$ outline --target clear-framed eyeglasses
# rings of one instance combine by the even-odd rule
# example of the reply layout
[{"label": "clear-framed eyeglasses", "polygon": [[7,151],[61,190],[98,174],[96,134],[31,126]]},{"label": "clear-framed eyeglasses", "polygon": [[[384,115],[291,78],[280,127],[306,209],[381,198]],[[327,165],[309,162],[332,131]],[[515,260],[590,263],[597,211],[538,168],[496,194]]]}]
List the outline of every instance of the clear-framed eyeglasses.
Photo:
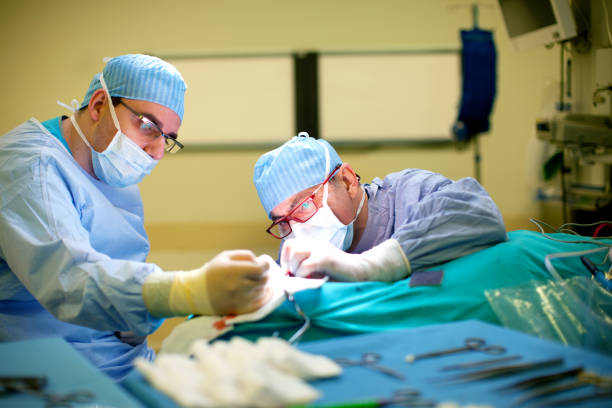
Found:
[{"label": "clear-framed eyeglasses", "polygon": [[315,215],[319,208],[315,203],[314,198],[318,191],[335,176],[341,165],[339,163],[321,184],[308,196],[295,206],[284,216],[274,221],[266,231],[271,235],[278,239],[282,239],[290,235],[292,232],[290,221],[293,221],[303,223],[307,221]]},{"label": "clear-framed eyeglasses", "polygon": [[165,151],[169,153],[173,154],[181,150],[185,146],[178,141],[174,135],[165,134],[155,122],[142,114],[136,111],[125,103],[121,98],[118,102],[131,112],[140,122],[140,129],[144,131],[147,135],[153,139],[163,135],[165,142]]}]

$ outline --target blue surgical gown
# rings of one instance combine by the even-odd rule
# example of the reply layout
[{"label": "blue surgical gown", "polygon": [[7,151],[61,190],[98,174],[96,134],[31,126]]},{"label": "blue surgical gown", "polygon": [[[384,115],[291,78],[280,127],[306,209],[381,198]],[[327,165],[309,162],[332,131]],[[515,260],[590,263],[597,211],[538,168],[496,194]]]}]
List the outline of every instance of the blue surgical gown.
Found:
[{"label": "blue surgical gown", "polygon": [[[149,249],[148,238],[144,230],[142,200],[137,186],[117,188],[96,180],[83,170],[69,152],[60,132],[60,118],[45,122],[46,128],[33,118],[0,137],[0,342],[45,337],[63,337],[105,373],[118,380],[129,374],[135,357],[154,358],[154,352],[144,343],[134,346],[121,342],[113,333],[117,331],[130,331],[142,336],[155,330],[162,321],[151,316],[144,304],[142,296],[143,281],[150,273],[160,270],[158,266],[145,262]],[[54,130],[54,137],[47,128]]]},{"label": "blue surgical gown", "polygon": [[455,181],[436,173],[419,169],[408,169],[385,176],[384,181],[377,177],[369,184],[363,185],[368,195],[368,218],[366,227],[354,253],[361,253],[390,238],[397,239],[410,262],[413,271],[430,267],[459,257],[507,240],[506,230],[499,210],[485,189],[474,178],[465,178]]}]

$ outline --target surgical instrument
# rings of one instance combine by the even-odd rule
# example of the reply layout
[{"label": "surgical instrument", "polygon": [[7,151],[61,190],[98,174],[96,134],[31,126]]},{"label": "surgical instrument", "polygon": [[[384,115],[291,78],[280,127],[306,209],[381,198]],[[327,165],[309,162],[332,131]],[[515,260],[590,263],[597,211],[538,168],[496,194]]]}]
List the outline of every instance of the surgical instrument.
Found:
[{"label": "surgical instrument", "polygon": [[381,359],[381,355],[375,352],[366,352],[362,354],[362,355],[360,360],[353,360],[346,358],[335,358],[334,361],[339,364],[346,367],[355,366],[361,366],[376,370],[386,375],[394,377],[400,380],[404,380],[405,376],[398,372],[387,367],[382,366],[377,364]]},{"label": "surgical instrument", "polygon": [[538,407],[556,407],[564,405],[573,405],[585,401],[607,397],[612,397],[612,390],[604,390],[596,389],[594,393],[579,396],[570,398],[552,400],[544,402],[538,405]]},{"label": "surgical instrument", "polygon": [[496,367],[460,374],[451,378],[451,380],[461,380],[470,381],[496,377],[518,373],[526,371],[538,369],[551,366],[559,365],[563,363],[563,358],[555,358],[536,362],[525,362]]},{"label": "surgical instrument", "polygon": [[428,358],[468,351],[479,351],[488,354],[496,355],[497,354],[502,354],[506,351],[505,347],[494,345],[486,346],[485,340],[480,338],[465,338],[465,346],[438,351],[426,353],[418,355],[410,354],[406,355],[405,360],[408,364],[414,362],[415,360]]},{"label": "surgical instrument", "polygon": [[[515,403],[519,404],[536,398],[540,398],[549,395],[587,386],[595,386],[598,392],[612,392],[612,377],[607,377],[591,372],[586,372],[581,368],[578,368],[542,376],[531,378],[519,383],[513,384],[514,388],[522,388],[532,387],[546,383],[562,380],[568,378],[573,378],[573,381],[564,383],[557,385],[543,386],[516,400]],[[528,385],[520,384],[527,383]]]},{"label": "surgical instrument", "polygon": [[46,377],[0,377],[0,384],[4,389],[0,395],[13,392],[25,393],[43,398],[45,402],[45,407],[49,408],[58,407],[71,407],[73,402],[77,404],[91,402],[94,398],[94,394],[88,391],[77,391],[64,394],[56,394],[45,392],[43,389],[47,382]]},{"label": "surgical instrument", "polygon": [[[421,398],[418,390],[407,388],[395,390],[390,398],[375,398],[319,405],[307,405],[311,408],[373,408],[382,407],[390,405],[394,405],[408,407],[432,407],[436,405],[436,401]],[[292,408],[304,408],[307,406],[293,406]]]},{"label": "surgical instrument", "polygon": [[508,385],[501,388],[500,387],[500,391],[504,391],[519,390],[529,388],[537,387],[547,383],[554,382],[571,376],[575,376],[584,370],[581,366],[576,368],[568,369],[544,375],[540,375],[528,378]]},{"label": "surgical instrument", "polygon": [[522,357],[518,355],[513,355],[511,356],[503,357],[491,359],[482,360],[471,362],[457,364],[445,366],[440,368],[441,371],[445,371],[463,369],[493,365],[498,363],[512,361],[521,359]]},{"label": "surgical instrument", "polygon": [[47,377],[27,376],[0,376],[0,396],[5,394],[17,392],[19,389],[23,388],[34,389],[38,390],[43,388],[47,383]]}]

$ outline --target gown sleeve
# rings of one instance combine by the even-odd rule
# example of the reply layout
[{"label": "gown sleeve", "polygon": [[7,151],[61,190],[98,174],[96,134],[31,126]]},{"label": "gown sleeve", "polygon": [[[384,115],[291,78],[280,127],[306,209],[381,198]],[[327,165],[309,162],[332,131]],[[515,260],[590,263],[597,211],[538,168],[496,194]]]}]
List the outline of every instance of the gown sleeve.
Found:
[{"label": "gown sleeve", "polygon": [[454,259],[506,240],[507,236],[503,219],[496,205],[483,187],[474,178],[463,178],[455,182],[439,174],[421,170],[402,173],[393,187],[395,211],[395,228],[392,237],[399,242],[411,264],[412,270],[417,270]]}]

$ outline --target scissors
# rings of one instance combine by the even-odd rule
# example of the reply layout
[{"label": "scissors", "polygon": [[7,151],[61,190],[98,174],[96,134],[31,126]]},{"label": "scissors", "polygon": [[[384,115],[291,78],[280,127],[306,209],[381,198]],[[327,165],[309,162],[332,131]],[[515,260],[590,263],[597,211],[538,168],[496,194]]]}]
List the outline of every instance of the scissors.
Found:
[{"label": "scissors", "polygon": [[376,364],[382,359],[381,355],[375,352],[366,352],[362,354],[362,355],[360,360],[351,360],[347,358],[335,358],[334,361],[343,366],[349,367],[352,366],[363,366],[371,369],[376,370],[384,374],[401,380],[405,380],[405,376],[387,367]]},{"label": "scissors", "polygon": [[479,351],[487,354],[496,355],[505,353],[506,351],[505,347],[496,345],[487,345],[485,340],[481,338],[466,338],[464,347],[460,347],[426,353],[418,355],[410,354],[406,355],[405,360],[408,364],[414,362],[415,360],[428,358],[468,351]]}]

